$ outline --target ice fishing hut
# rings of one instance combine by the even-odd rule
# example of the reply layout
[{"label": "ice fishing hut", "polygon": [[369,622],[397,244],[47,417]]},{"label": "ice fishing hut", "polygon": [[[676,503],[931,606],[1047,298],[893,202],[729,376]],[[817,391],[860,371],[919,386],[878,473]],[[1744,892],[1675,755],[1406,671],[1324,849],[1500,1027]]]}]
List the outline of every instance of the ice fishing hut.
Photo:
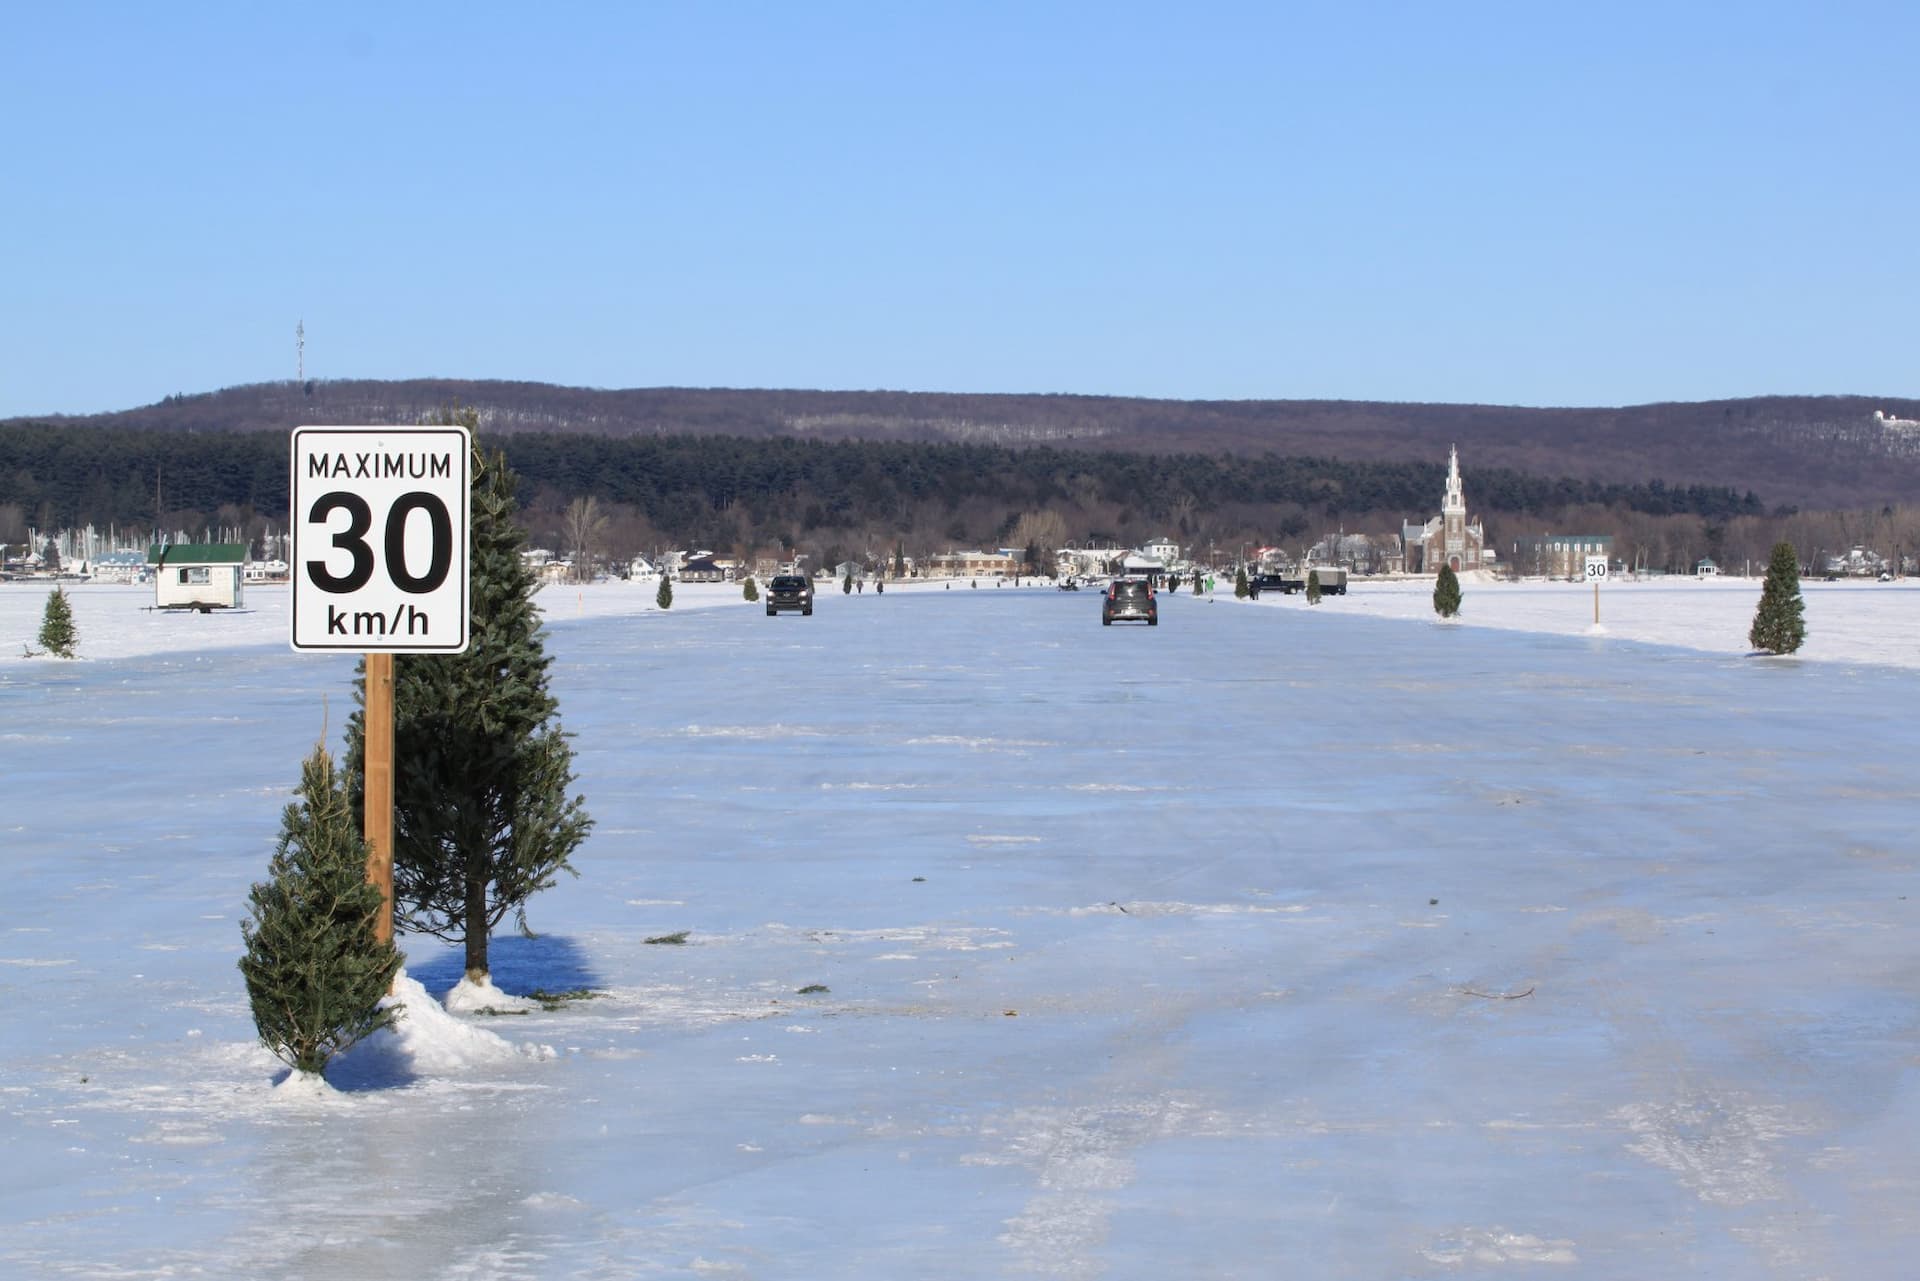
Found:
[{"label": "ice fishing hut", "polygon": [[194,609],[205,614],[215,608],[236,608],[243,603],[243,571],[248,551],[245,544],[216,543],[212,544],[161,544],[150,547],[146,561],[152,569],[156,591],[155,606],[160,609]]}]

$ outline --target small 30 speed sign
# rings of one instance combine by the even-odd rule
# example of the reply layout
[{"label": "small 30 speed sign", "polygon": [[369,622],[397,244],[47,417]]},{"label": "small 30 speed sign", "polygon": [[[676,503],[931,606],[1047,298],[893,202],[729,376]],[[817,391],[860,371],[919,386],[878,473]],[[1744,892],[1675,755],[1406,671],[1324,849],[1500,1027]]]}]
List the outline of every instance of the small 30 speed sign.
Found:
[{"label": "small 30 speed sign", "polygon": [[470,437],[463,427],[304,427],[291,434],[291,645],[297,650],[451,654],[464,651],[468,643]]},{"label": "small 30 speed sign", "polygon": [[1609,572],[1608,560],[1605,555],[1587,555],[1585,559],[1585,573],[1586,581],[1597,583],[1607,580]]}]

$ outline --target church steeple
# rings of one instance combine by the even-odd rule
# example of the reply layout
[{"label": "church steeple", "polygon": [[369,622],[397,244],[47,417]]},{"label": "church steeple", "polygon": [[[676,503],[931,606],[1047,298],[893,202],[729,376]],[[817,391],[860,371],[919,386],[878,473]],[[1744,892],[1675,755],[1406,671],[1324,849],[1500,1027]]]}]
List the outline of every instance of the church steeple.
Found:
[{"label": "church steeple", "polygon": [[1449,470],[1442,510],[1444,515],[1458,515],[1464,519],[1466,511],[1456,445],[1450,448]]},{"label": "church steeple", "polygon": [[1422,532],[1419,562],[1424,572],[1435,573],[1443,566],[1451,566],[1456,572],[1479,569],[1490,563],[1484,544],[1484,530],[1479,524],[1469,525],[1456,444],[1450,448],[1447,480],[1441,516],[1427,522]]}]

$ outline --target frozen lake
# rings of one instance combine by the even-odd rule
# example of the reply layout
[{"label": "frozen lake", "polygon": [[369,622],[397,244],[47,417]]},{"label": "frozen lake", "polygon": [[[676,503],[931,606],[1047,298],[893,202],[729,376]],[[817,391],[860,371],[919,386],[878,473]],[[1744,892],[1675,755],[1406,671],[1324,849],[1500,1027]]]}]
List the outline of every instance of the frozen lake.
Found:
[{"label": "frozen lake", "polygon": [[[0,1131],[13,1158],[0,1176],[0,1275],[28,1277],[1663,1277],[1907,1277],[1920,1239],[1917,965],[1915,595],[1902,585],[1809,598],[1810,658],[1745,658],[1755,584],[1608,596],[1608,634],[1584,636],[1581,589],[1468,588],[1467,609],[1509,624],[1436,626],[1416,584],[1321,605],[1162,597],[1162,626],[1100,628],[1095,595],[1026,589],[823,592],[814,616],[767,618],[730,588],[688,593],[689,609],[610,608],[610,588],[553,594],[547,646],[594,830],[571,879],[530,905],[536,939],[498,939],[494,978],[508,990],[595,988],[600,998],[486,1026],[538,1052],[474,1065],[341,1063],[334,1100],[287,1100],[254,1037],[236,967],[247,887],[264,872],[303,751],[350,710],[352,662],[286,650],[283,595],[250,591],[255,613],[203,619],[139,614],[137,592],[77,594],[84,663],[0,662],[1,839],[12,888],[0,937]],[[459,978],[458,957],[432,940],[404,939],[411,975],[439,993]],[[0,587],[0,640],[30,639],[39,597]],[[1563,625],[1527,631],[1535,606]]]}]

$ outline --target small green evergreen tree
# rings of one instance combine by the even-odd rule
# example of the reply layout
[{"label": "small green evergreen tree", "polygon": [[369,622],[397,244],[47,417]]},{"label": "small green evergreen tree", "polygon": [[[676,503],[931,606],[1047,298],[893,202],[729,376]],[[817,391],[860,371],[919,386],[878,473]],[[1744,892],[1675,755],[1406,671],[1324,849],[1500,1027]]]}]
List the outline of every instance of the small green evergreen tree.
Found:
[{"label": "small green evergreen tree", "polygon": [[404,960],[392,940],[376,942],[376,926],[382,905],[381,892],[367,880],[367,848],[361,836],[358,815],[326,749],[317,746],[303,764],[298,800],[286,807],[268,880],[251,887],[249,919],[241,923],[245,953],[239,962],[260,1042],[296,1071],[320,1074],[331,1057],[396,1019],[395,1009],[381,1006]]},{"label": "small green evergreen tree", "polygon": [[1234,594],[1237,599],[1246,599],[1250,593],[1250,586],[1245,566],[1241,564],[1236,570],[1234,588]]},{"label": "small green evergreen tree", "polygon": [[41,649],[58,657],[70,659],[75,657],[74,649],[77,644],[77,629],[73,620],[70,602],[63,589],[57,586],[47,599],[37,639]]},{"label": "small green evergreen tree", "polygon": [[1305,589],[1306,598],[1308,605],[1318,605],[1322,597],[1322,591],[1317,570],[1309,571]]},{"label": "small green evergreen tree", "polygon": [[848,570],[843,580],[843,594],[851,594],[853,590],[853,578],[852,571]]},{"label": "small green evergreen tree", "polygon": [[[571,795],[573,751],[558,722],[558,703],[550,692],[534,576],[520,555],[527,536],[517,519],[516,480],[502,451],[475,452],[471,492],[470,647],[463,655],[399,655],[394,678],[394,876],[396,920],[409,930],[464,944],[467,976],[476,983],[487,978],[491,931],[511,912],[525,930],[525,903],[536,893],[552,886],[592,827],[580,796]],[[358,711],[349,721],[348,772],[356,802],[364,793],[364,719]]]},{"label": "small green evergreen tree", "polygon": [[1434,611],[1442,618],[1452,618],[1460,613],[1462,601],[1462,592],[1457,574],[1450,565],[1443,565],[1439,572],[1432,598]]},{"label": "small green evergreen tree", "polygon": [[754,577],[748,576],[744,581],[743,594],[744,600],[748,602],[756,602],[759,598],[759,593]]},{"label": "small green evergreen tree", "polygon": [[42,568],[49,573],[58,573],[62,568],[62,561],[58,547],[54,539],[50,537],[45,540],[42,552]]},{"label": "small green evergreen tree", "polygon": [[1205,575],[1196,573],[1193,578],[1192,589],[1192,595],[1198,597],[1204,594]]},{"label": "small green evergreen tree", "polygon": [[1805,641],[1804,603],[1800,587],[1797,553],[1791,544],[1783,541],[1773,547],[1759,603],[1749,634],[1749,642],[1755,650],[1777,655],[1789,654],[1798,650]]},{"label": "small green evergreen tree", "polygon": [[656,593],[656,606],[663,610],[670,610],[673,602],[673,593],[671,579],[664,571],[660,578],[660,583]]}]

